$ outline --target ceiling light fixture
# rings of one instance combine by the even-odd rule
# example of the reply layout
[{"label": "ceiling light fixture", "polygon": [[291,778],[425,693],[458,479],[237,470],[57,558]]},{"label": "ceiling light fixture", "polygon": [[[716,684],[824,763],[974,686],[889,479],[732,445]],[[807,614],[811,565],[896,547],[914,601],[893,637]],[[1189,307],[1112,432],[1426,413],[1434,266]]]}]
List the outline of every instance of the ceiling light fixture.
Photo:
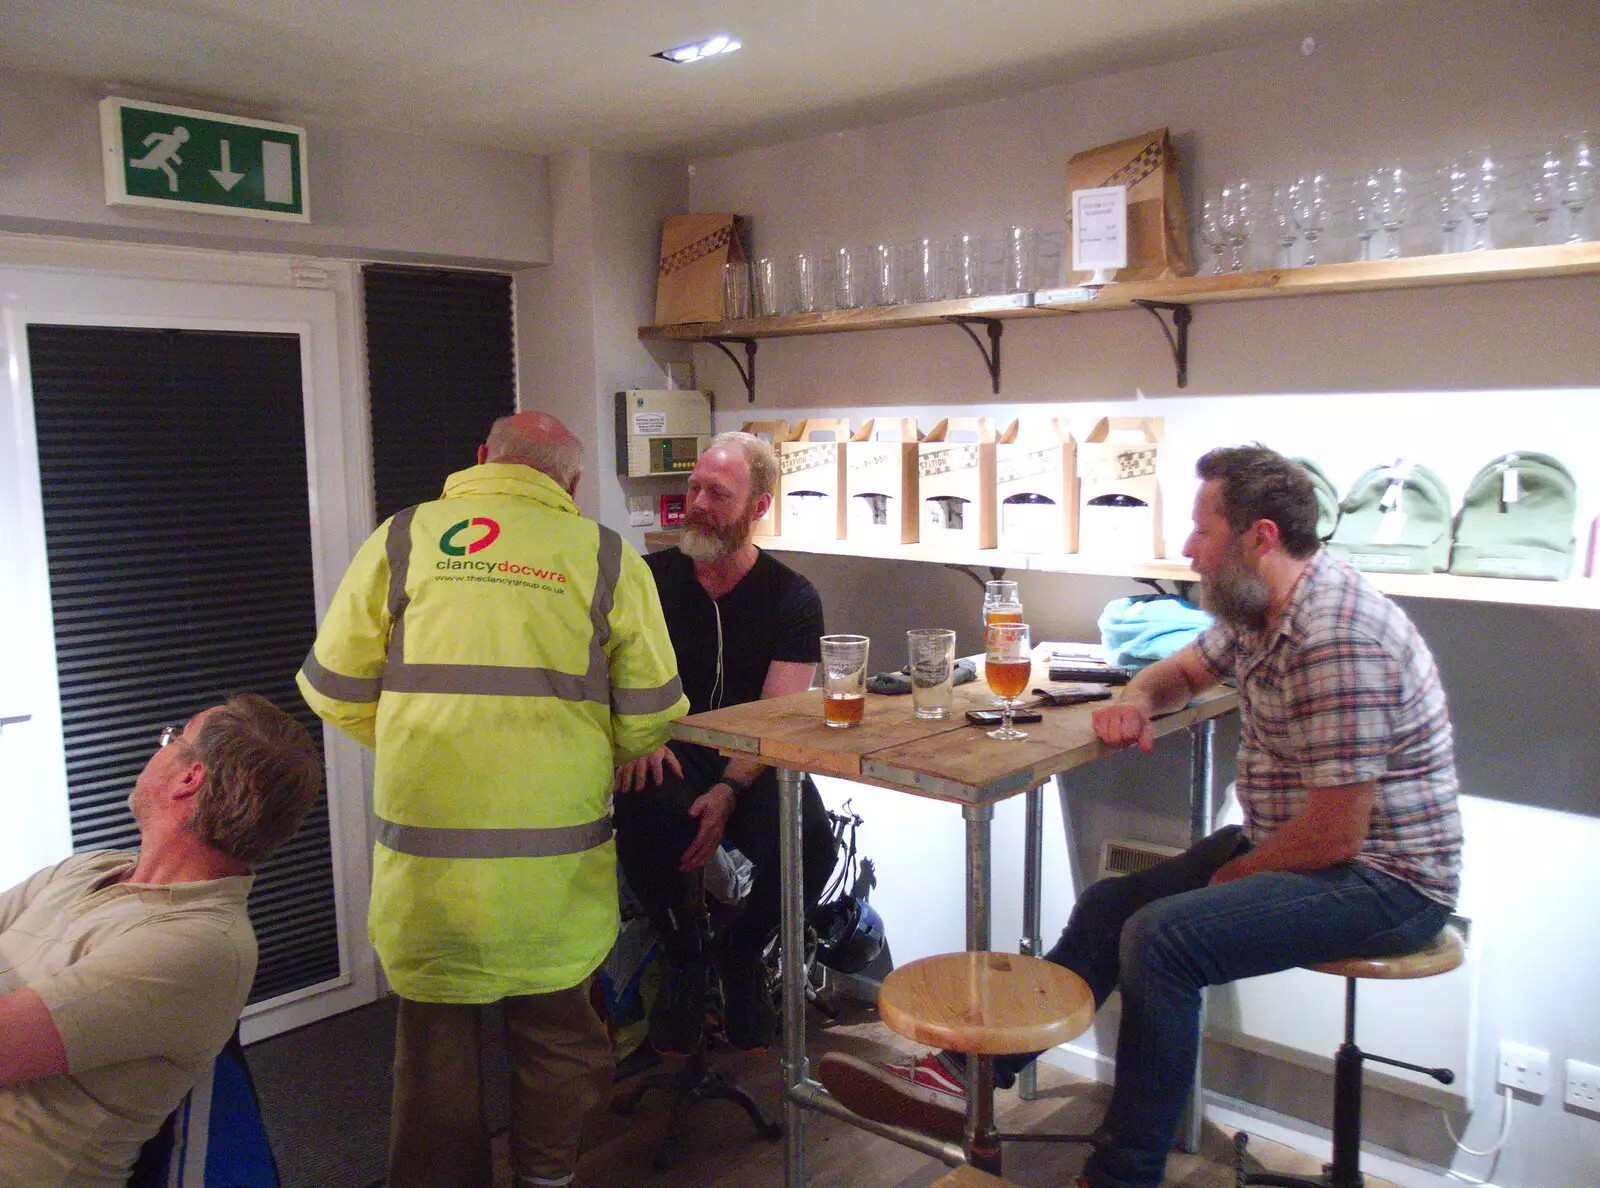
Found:
[{"label": "ceiling light fixture", "polygon": [[682,46],[653,54],[652,56],[676,64],[687,64],[716,56],[733,52],[741,48],[741,42],[731,37],[719,34],[699,43]]}]

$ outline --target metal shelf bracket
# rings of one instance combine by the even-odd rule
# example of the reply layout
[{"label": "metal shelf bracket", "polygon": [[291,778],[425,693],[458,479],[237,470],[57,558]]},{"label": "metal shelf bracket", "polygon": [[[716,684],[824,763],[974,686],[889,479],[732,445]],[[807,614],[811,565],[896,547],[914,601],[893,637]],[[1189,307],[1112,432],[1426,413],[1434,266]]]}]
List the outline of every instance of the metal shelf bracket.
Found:
[{"label": "metal shelf bracket", "polygon": [[[746,387],[748,402],[753,403],[755,387],[755,367],[758,342],[755,338],[741,337],[714,337],[703,339],[723,352],[734,365]],[[741,343],[745,349],[745,365],[741,363],[727,343]]]},{"label": "metal shelf bracket", "polygon": [[1004,578],[1007,571],[1002,567],[988,566],[990,578],[986,580],[970,566],[956,563],[944,563],[945,568],[969,577],[981,587],[986,587],[987,580],[1000,580]]},{"label": "metal shelf bracket", "polygon": [[[958,326],[969,336],[980,351],[991,379],[992,394],[1000,394],[1001,378],[1001,342],[1003,331],[1003,324],[999,319],[977,316],[950,315],[945,320]],[[972,328],[973,324],[985,326],[990,344],[988,350]]]},{"label": "metal shelf bracket", "polygon": [[[1142,299],[1134,299],[1133,303],[1144,309],[1155,317],[1168,341],[1175,364],[1176,374],[1176,386],[1181,389],[1187,386],[1189,327],[1192,320],[1192,309],[1185,304]],[[1162,309],[1172,314],[1172,328],[1161,316]]]}]

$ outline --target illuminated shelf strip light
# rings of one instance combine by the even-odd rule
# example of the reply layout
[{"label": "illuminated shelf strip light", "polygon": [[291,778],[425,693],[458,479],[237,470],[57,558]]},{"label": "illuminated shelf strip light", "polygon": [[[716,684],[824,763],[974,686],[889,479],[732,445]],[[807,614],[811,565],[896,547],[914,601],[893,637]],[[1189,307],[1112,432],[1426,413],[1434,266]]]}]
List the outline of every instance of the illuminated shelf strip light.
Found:
[{"label": "illuminated shelf strip light", "polygon": [[737,51],[742,47],[742,43],[731,37],[719,34],[702,42],[678,47],[653,54],[653,57],[677,64],[686,64]]}]

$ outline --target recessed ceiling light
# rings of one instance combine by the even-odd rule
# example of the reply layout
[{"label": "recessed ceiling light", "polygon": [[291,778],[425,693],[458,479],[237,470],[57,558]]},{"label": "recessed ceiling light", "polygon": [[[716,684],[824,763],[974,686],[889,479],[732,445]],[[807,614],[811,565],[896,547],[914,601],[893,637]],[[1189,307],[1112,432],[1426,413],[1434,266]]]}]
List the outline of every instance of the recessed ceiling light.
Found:
[{"label": "recessed ceiling light", "polygon": [[678,47],[653,54],[652,56],[677,64],[686,64],[707,58],[733,52],[741,48],[741,42],[726,35],[716,35],[702,42]]}]

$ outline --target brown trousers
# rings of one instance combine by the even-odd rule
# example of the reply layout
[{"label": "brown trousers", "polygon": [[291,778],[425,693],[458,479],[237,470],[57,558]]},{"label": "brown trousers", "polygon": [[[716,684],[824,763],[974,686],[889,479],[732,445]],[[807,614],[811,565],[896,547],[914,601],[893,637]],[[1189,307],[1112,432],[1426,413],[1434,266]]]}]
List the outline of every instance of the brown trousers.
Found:
[{"label": "brown trousers", "polygon": [[[489,1188],[492,1182],[490,1137],[484,1121],[480,1058],[483,1006],[425,1003],[399,999],[387,1184],[391,1188]],[[586,1117],[606,1099],[614,1069],[612,1044],[605,1025],[590,1003],[590,978],[570,990],[502,999],[506,1045],[510,1068],[510,1153],[514,1182],[518,1187],[569,1182],[577,1164],[580,1136]]]}]

